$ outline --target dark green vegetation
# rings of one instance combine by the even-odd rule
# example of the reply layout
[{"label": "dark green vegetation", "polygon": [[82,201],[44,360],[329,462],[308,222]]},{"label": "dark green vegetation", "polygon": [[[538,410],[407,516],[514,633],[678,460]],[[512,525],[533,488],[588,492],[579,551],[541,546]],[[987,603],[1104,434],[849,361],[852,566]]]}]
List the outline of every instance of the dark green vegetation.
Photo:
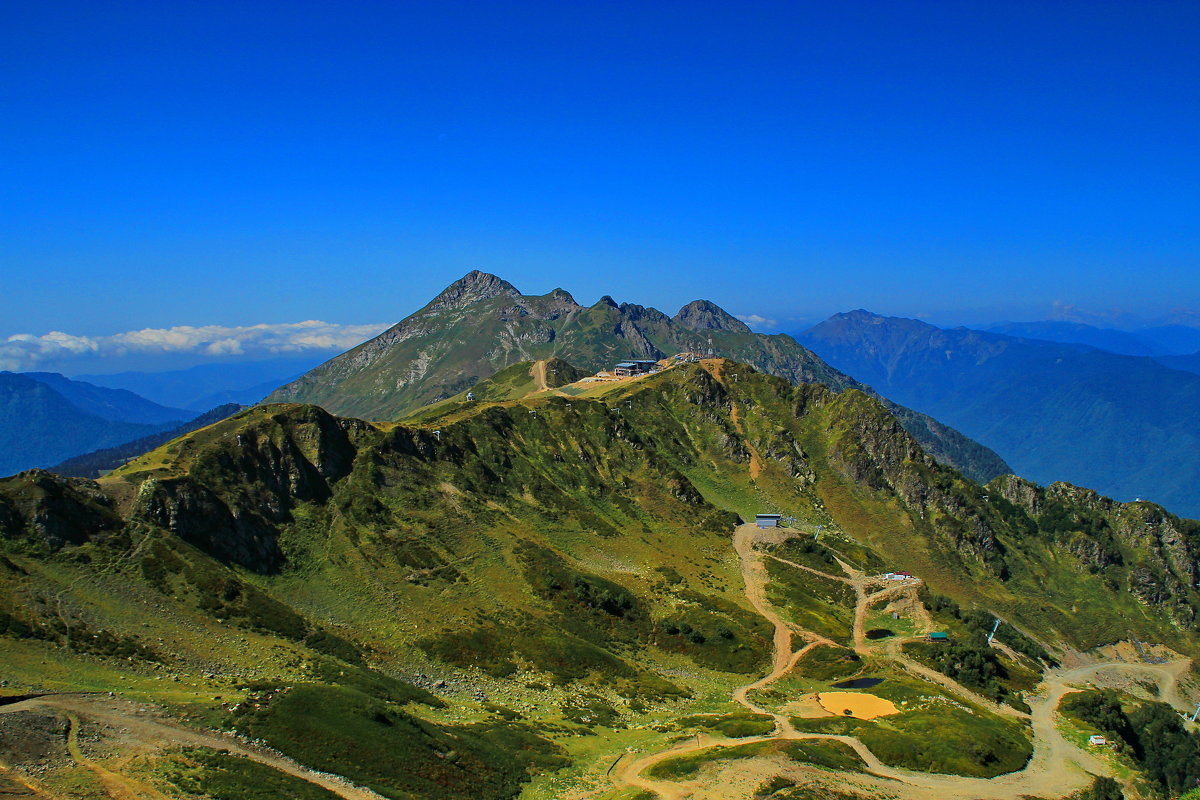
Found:
[{"label": "dark green vegetation", "polygon": [[531,770],[557,767],[564,762],[559,748],[519,724],[462,726],[456,728],[434,725],[405,712],[400,706],[346,687],[298,686],[255,695],[233,710],[232,727],[315,769],[344,776],[389,798],[506,798],[515,795]]},{"label": "dark green vegetation", "polygon": [[797,729],[856,736],[886,765],[914,770],[979,777],[992,777],[1024,768],[1033,750],[1026,731],[1014,721],[976,711],[970,713],[943,702],[929,704],[916,713],[910,711],[891,717],[868,721],[846,718],[792,719]]},{"label": "dark green vegetation", "polygon": [[193,412],[164,408],[128,392],[108,389],[72,381],[52,373],[19,373],[0,372],[0,477],[33,467],[47,467],[73,456],[176,428],[181,422],[194,416]]},{"label": "dark green vegetation", "polygon": [[996,618],[992,614],[980,609],[965,610],[951,598],[933,593],[925,589],[922,593],[922,601],[936,619],[948,621],[957,629],[965,631],[971,638],[985,637],[995,631],[994,639],[1009,646],[1016,652],[1038,662],[1044,662],[1052,666],[1057,666],[1057,662],[1047,652],[1044,647],[1011,625],[1002,621],[999,627],[995,627]]},{"label": "dark green vegetation", "polygon": [[863,770],[865,765],[856,753],[848,746],[838,741],[816,740],[791,740],[780,739],[740,745],[711,748],[660,762],[645,773],[654,778],[673,780],[685,780],[693,777],[706,765],[724,761],[773,755],[777,754],[789,759],[809,765],[834,770],[855,772]]},{"label": "dark green vegetation", "polygon": [[1156,702],[1143,702],[1127,706],[1116,693],[1109,691],[1089,691],[1066,696],[1061,703],[1062,711],[1106,734],[1112,741],[1119,742],[1142,771],[1166,797],[1175,797],[1187,790],[1195,787],[1200,779],[1200,735],[1187,731],[1177,713],[1168,705]]},{"label": "dark green vegetation", "polygon": [[863,663],[860,657],[850,648],[836,648],[821,644],[809,651],[799,664],[798,669],[803,676],[813,680],[831,683],[848,678],[856,674],[862,669]]},{"label": "dark green vegetation", "polygon": [[1124,794],[1119,783],[1113,779],[1108,777],[1099,776],[1094,779],[1092,785],[1077,795],[1078,800],[1124,800]]},{"label": "dark green vegetation", "polygon": [[286,797],[290,800],[335,800],[338,796],[321,787],[245,758],[206,748],[186,748],[168,763],[164,769],[165,779],[184,791],[209,797],[213,800],[275,800]]},{"label": "dark green vegetation", "polygon": [[[729,545],[734,525],[766,507],[794,517],[806,532],[825,527],[817,546],[787,545],[776,551],[834,573],[826,552],[876,570],[902,552],[907,568],[958,605],[941,604],[938,613],[965,632],[975,625],[973,608],[992,609],[1047,645],[1089,646],[1129,635],[1195,653],[1188,611],[1200,605],[1194,591],[1179,578],[1164,595],[1125,586],[1117,575],[1182,576],[1197,563],[1192,526],[1147,503],[1123,505],[1007,479],[982,488],[926,454],[884,405],[862,392],[791,383],[731,361],[683,365],[588,396],[537,394],[513,401],[450,405],[420,424],[373,425],[297,404],[256,407],[175,440],[95,482],[33,472],[0,481],[0,610],[9,616],[0,639],[13,693],[40,687],[128,691],[268,742],[310,767],[332,770],[398,798],[471,787],[492,797],[512,797],[532,775],[543,793],[566,758],[578,772],[616,758],[643,719],[674,720],[716,710],[715,700],[768,668],[772,630],[745,598],[740,562]],[[1022,767],[1030,752],[1027,731],[1011,720],[961,710],[928,684],[862,664],[847,649],[815,648],[802,667],[834,681],[861,673],[887,678],[871,691],[906,705],[904,713],[870,722],[834,718],[818,724],[851,730],[890,764],[989,776]],[[780,612],[847,642],[853,597],[845,585],[766,558]],[[1092,572],[1088,547],[1063,547],[1066,540],[1118,549],[1122,562]],[[143,649],[97,656],[73,633],[86,630],[91,641]]]},{"label": "dark green vegetation", "polygon": [[235,404],[227,404],[213,408],[184,424],[169,430],[143,437],[118,445],[71,457],[51,468],[57,474],[74,477],[96,478],[107,472],[176,438],[214,423],[242,410],[243,406]]},{"label": "dark green vegetation", "polygon": [[[788,336],[758,334],[711,302],[699,300],[684,306],[673,318],[649,307],[626,303],[619,305],[606,296],[590,307],[579,306],[567,291],[557,289],[543,296],[526,296],[497,276],[474,271],[447,288],[428,305],[370,341],[318,367],[274,392],[266,401],[314,403],[336,414],[375,420],[397,420],[423,406],[454,396],[480,383],[475,400],[512,399],[518,386],[532,385],[521,363],[550,358],[552,364],[574,364],[570,369],[548,370],[548,385],[562,385],[577,366],[589,375],[629,358],[658,359],[684,352],[706,352],[710,336],[718,354],[795,382],[818,382],[838,390],[853,388],[872,390],[834,369]],[[889,404],[904,426],[936,458],[981,481],[1011,471],[999,456],[929,417]]]},{"label": "dark green vegetation", "polygon": [[982,636],[972,635],[966,638],[952,639],[945,643],[912,642],[904,645],[904,653],[946,675],[957,682],[997,702],[1007,703],[1020,710],[1028,712],[1030,707],[1007,685],[1012,677],[999,657]]},{"label": "dark green vegetation", "polygon": [[961,328],[946,331],[916,320],[882,317],[861,310],[837,315],[807,331],[799,340],[835,367],[868,384],[895,401],[933,416],[1002,454],[1019,474],[1042,484],[1063,479],[1124,500],[1147,496],[1180,514],[1200,517],[1200,418],[1179,410],[1200,408],[1200,375],[1169,368],[1151,358],[1120,355],[1082,346],[1026,339]]},{"label": "dark green vegetation", "polygon": [[677,720],[676,724],[682,728],[709,731],[730,738],[743,738],[769,734],[775,727],[773,718],[768,715],[744,712],[730,714],[687,717]]},{"label": "dark green vegetation", "polygon": [[997,702],[1006,703],[1026,713],[1029,709],[1019,691],[1032,688],[1040,678],[1043,663],[1056,663],[1043,647],[1010,625],[1004,624],[997,630],[995,638],[1026,658],[1023,664],[1014,663],[988,644],[987,637],[992,631],[995,617],[980,609],[965,610],[950,598],[924,591],[922,599],[935,618],[951,635],[948,642],[940,643],[913,642],[904,646],[905,653],[958,682]]}]

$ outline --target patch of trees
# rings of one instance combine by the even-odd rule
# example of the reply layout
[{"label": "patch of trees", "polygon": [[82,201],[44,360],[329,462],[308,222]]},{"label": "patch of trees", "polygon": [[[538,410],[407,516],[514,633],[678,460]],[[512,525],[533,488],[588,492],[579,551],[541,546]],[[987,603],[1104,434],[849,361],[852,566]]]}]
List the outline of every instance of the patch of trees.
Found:
[{"label": "patch of trees", "polygon": [[[981,609],[964,610],[955,601],[948,597],[922,591],[922,600],[931,613],[950,617],[961,623],[973,634],[978,634],[986,638],[991,633],[995,619],[992,614]],[[1041,661],[1056,667],[1057,663],[1041,645],[1012,626],[1003,622],[994,637],[1014,650],[1036,661]]]},{"label": "patch of trees", "polygon": [[1127,713],[1116,694],[1110,691],[1094,691],[1067,696],[1063,701],[1063,711],[1101,730],[1128,751],[1147,777],[1168,795],[1173,797],[1200,784],[1200,735],[1188,732],[1177,713],[1167,704],[1156,702],[1147,702]]},{"label": "patch of trees", "polygon": [[1078,800],[1124,800],[1124,795],[1120,784],[1112,778],[1103,776],[1097,776],[1090,787],[1082,791],[1078,796]]},{"label": "patch of trees", "polygon": [[954,639],[942,644],[922,643],[911,643],[904,649],[921,661],[957,682],[975,690],[996,702],[1006,702],[1023,710],[1029,710],[1025,703],[1003,684],[1010,677],[994,651],[986,642],[986,637],[974,632],[966,638]]}]

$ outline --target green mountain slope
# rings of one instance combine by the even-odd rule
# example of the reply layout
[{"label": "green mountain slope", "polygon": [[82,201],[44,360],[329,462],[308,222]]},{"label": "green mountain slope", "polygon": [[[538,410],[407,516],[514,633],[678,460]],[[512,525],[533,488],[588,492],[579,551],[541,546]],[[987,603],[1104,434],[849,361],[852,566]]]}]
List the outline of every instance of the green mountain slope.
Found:
[{"label": "green mountain slope", "polygon": [[[789,382],[727,360],[682,365],[587,398],[542,393],[500,402],[451,403],[421,425],[377,424],[335,417],[312,405],[255,407],[167,444],[97,483],[33,471],[0,481],[0,638],[8,692],[101,690],[127,698],[165,704],[168,717],[143,722],[138,730],[237,731],[293,758],[307,781],[332,772],[388,797],[561,797],[583,788],[624,798],[677,769],[631,759],[612,769],[629,747],[660,754],[680,738],[714,729],[761,737],[782,724],[851,737],[878,775],[898,768],[952,773],[969,782],[1024,768],[1032,745],[1022,709],[1042,703],[1029,692],[1050,657],[1136,637],[1194,655],[1200,526],[1149,503],[1118,504],[1063,484],[1044,489],[1007,477],[983,488],[929,457],[884,406],[862,392]],[[873,693],[902,710],[885,725],[807,714],[792,703],[856,673],[887,678]],[[786,514],[800,538],[761,542],[733,526],[763,509]],[[178,798],[169,752],[121,773]],[[953,630],[964,658],[944,664],[916,646],[930,623]],[[791,621],[796,639],[827,648],[781,655],[777,617]],[[791,756],[853,770],[856,756],[801,748]],[[1005,652],[988,649],[978,630],[994,613],[1003,616]],[[863,634],[881,621],[915,635],[872,645]],[[882,571],[912,571],[921,584],[889,586]],[[66,708],[45,697],[17,712]],[[85,698],[72,714],[101,714]],[[961,668],[971,658],[988,667],[976,673]],[[238,757],[268,759],[251,746]],[[779,758],[750,748],[745,758]]]},{"label": "green mountain slope", "polygon": [[[453,396],[514,363],[558,358],[592,373],[629,358],[659,359],[682,352],[707,353],[710,339],[715,353],[793,382],[816,382],[838,390],[855,388],[872,391],[827,364],[787,335],[759,335],[709,301],[695,301],[685,306],[672,318],[653,308],[616,302],[606,296],[590,307],[581,306],[562,288],[541,296],[526,296],[499,277],[475,270],[446,289],[428,305],[379,336],[323,364],[271,394],[265,402],[299,402],[319,405],[332,413],[374,420],[396,420],[422,406]],[[889,404],[911,433],[937,458],[982,481],[1011,471],[998,455],[927,416]]]}]

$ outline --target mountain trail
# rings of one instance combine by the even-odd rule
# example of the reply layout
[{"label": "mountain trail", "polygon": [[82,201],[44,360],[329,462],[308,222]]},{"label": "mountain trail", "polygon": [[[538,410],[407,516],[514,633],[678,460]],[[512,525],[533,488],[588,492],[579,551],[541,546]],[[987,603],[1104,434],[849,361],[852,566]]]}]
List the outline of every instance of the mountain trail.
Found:
[{"label": "mountain trail", "polygon": [[545,360],[538,360],[533,364],[532,371],[536,387],[536,391],[540,392],[549,390],[546,372],[546,364]]}]

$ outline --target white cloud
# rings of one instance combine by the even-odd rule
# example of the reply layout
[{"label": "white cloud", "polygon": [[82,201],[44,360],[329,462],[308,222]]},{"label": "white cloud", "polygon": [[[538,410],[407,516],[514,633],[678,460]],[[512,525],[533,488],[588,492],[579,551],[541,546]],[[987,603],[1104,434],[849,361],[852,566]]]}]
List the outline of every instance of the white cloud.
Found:
[{"label": "white cloud", "polygon": [[762,327],[773,328],[778,322],[774,319],[767,318],[757,314],[736,314],[735,317],[749,325]]},{"label": "white cloud", "polygon": [[178,326],[167,329],[151,328],[96,337],[78,336],[56,331],[39,336],[31,334],[14,334],[0,341],[0,369],[19,371],[36,369],[39,365],[84,356],[105,358],[141,354],[190,354],[216,358],[241,355],[268,355],[297,354],[315,351],[345,351],[384,331],[390,324],[343,325],[314,320],[304,322],[242,326]]}]

